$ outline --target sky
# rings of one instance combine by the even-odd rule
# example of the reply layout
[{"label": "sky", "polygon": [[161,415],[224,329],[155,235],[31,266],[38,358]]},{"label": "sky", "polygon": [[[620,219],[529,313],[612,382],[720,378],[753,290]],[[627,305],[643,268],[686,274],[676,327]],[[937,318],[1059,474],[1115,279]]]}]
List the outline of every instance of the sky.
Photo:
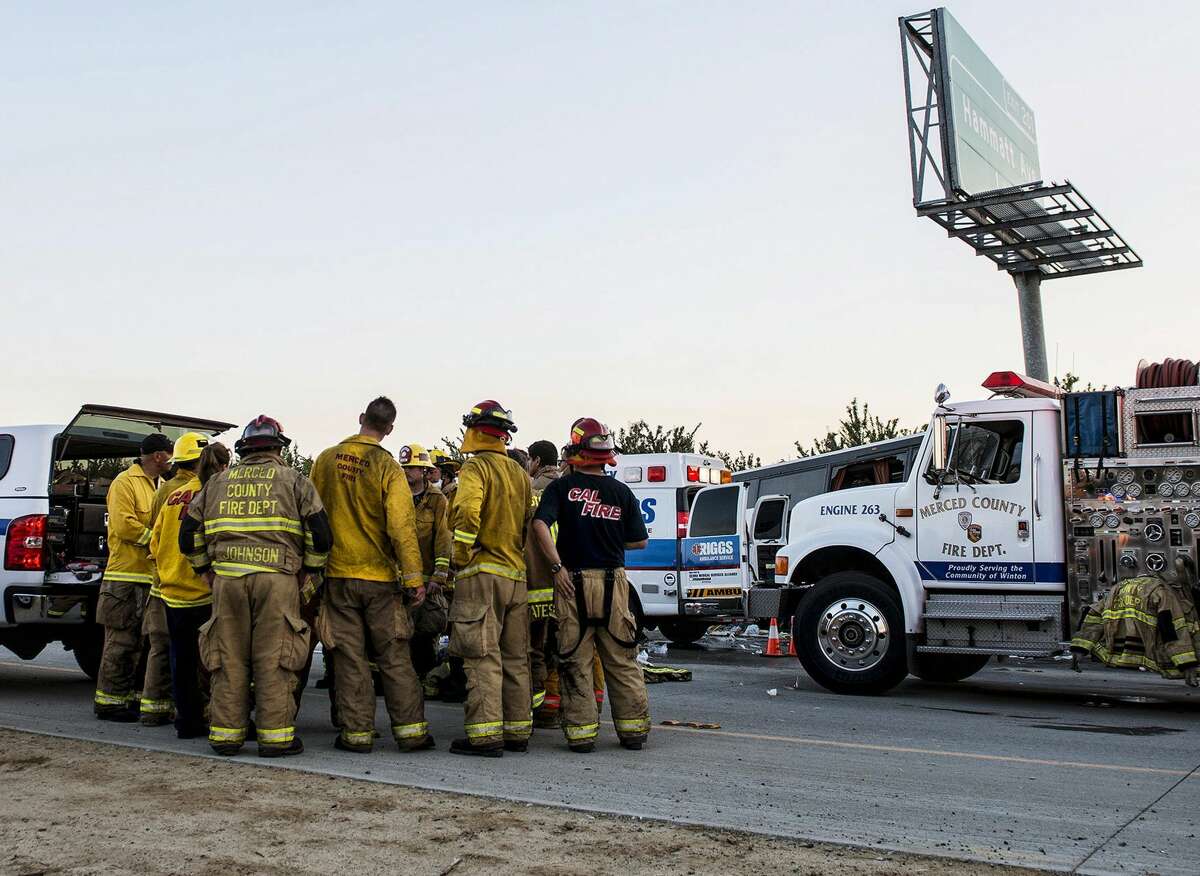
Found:
[{"label": "sky", "polygon": [[[463,412],[491,397],[514,410],[520,446],[545,437],[562,444],[575,417],[696,425],[715,447],[778,459],[833,425],[852,396],[909,426],[927,422],[938,382],[966,400],[991,370],[1022,367],[1016,296],[1009,278],[912,210],[897,18],[921,8],[900,2],[292,3],[282,4],[10,4],[0,29],[0,103],[5,107],[0,253],[5,422],[64,422],[86,401],[245,422],[261,412],[277,417],[305,452],[315,452],[357,429],[357,415],[375,394],[391,395],[400,410],[393,445],[455,434]],[[1195,51],[1200,3],[1160,1],[1139,11],[1124,2],[959,2],[949,8],[1036,113],[1043,176],[1074,181],[1146,261],[1142,269],[1044,283],[1048,359],[1099,384],[1131,384],[1139,358],[1199,357],[1194,205],[1200,201]]]}]

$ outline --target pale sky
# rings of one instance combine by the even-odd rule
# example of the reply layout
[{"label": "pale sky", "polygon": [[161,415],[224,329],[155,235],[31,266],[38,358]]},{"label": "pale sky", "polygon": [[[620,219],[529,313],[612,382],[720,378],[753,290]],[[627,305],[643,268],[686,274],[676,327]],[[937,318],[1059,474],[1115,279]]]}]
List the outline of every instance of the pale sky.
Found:
[{"label": "pale sky", "polygon": [[[65,421],[85,401],[244,421],[261,412],[275,416],[310,454],[353,431],[364,402],[386,392],[401,408],[393,445],[455,433],[463,410],[489,396],[514,409],[521,447],[543,437],[562,444],[576,416],[694,425],[717,447],[778,458],[834,423],[852,395],[912,426],[927,420],[935,384],[945,380],[958,400],[974,397],[985,374],[1023,362],[1011,279],[912,209],[896,17],[922,8],[903,2],[292,3],[272,4],[9,3],[0,21],[3,205],[0,217],[5,423]],[[1044,283],[1049,358],[1099,383],[1131,384],[1138,358],[1199,357],[1195,211],[1200,192],[1196,2],[970,2],[949,7],[1036,113],[1044,177],[1073,180],[1145,259],[1146,268]]]}]

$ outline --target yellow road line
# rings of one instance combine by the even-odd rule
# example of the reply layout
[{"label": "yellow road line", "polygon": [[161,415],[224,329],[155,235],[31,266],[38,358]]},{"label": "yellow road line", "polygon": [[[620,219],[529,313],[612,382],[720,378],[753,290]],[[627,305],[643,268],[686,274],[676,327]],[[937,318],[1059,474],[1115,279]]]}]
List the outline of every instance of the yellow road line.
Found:
[{"label": "yellow road line", "polygon": [[942,757],[1028,765],[1100,770],[1180,777],[1189,775],[1190,771],[1172,769],[1113,764],[1065,761],[947,750],[836,741],[812,738],[781,736],[743,732],[716,730],[706,730],[665,725],[659,725],[656,729],[672,731],[811,746],[886,753],[915,754]]}]

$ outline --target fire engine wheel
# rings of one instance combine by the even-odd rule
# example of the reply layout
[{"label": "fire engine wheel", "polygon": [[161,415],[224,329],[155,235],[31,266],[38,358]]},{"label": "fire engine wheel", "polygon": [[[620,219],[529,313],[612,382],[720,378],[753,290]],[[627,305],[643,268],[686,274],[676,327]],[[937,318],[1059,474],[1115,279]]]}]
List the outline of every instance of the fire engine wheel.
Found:
[{"label": "fire engine wheel", "polygon": [[822,579],[803,600],[794,618],[797,654],[807,673],[822,686],[837,693],[872,695],[884,693],[900,683],[908,673],[902,610],[896,593],[877,579],[861,572],[839,572]]},{"label": "fire engine wheel", "polygon": [[932,654],[918,653],[913,656],[910,672],[916,677],[929,682],[956,682],[966,679],[983,669],[990,658],[986,655]]}]

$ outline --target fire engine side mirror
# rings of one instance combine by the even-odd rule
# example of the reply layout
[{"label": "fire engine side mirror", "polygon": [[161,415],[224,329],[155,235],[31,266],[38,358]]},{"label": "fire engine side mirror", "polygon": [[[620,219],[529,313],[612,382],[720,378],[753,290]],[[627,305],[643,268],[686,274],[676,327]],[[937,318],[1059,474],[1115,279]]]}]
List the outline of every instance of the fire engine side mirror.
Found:
[{"label": "fire engine side mirror", "polygon": [[950,392],[944,383],[940,383],[935,390],[935,402],[938,406],[942,406],[945,402],[949,400],[951,396]]}]

